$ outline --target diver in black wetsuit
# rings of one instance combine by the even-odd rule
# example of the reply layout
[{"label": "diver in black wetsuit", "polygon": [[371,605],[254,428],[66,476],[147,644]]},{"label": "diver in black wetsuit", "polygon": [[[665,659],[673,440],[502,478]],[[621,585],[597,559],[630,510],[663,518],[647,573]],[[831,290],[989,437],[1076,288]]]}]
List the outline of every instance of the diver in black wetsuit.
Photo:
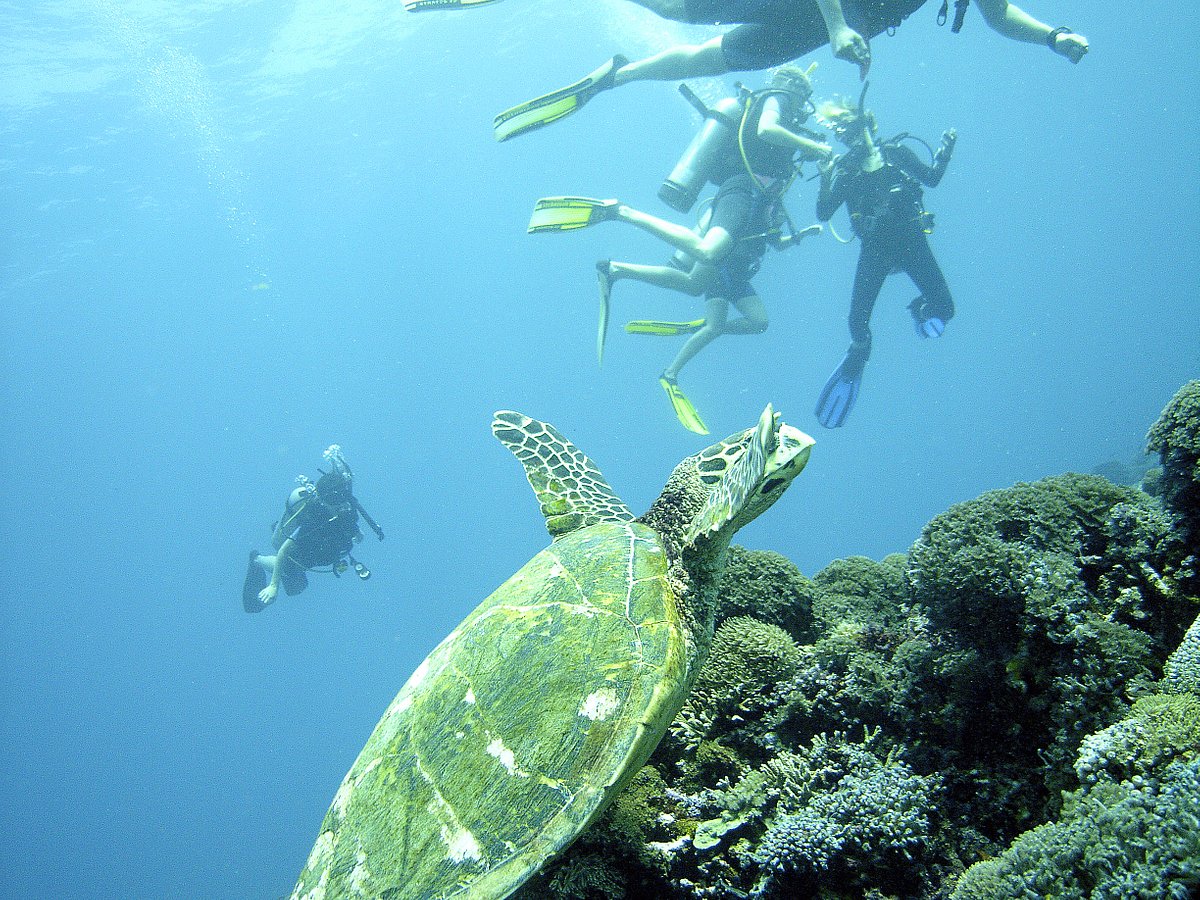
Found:
[{"label": "diver in black wetsuit", "polygon": [[353,494],[353,474],[339,446],[334,443],[323,453],[331,467],[331,471],[323,473],[315,484],[302,475],[297,479],[301,484],[289,495],[282,518],[274,527],[272,556],[251,551],[243,587],[243,604],[246,612],[258,612],[276,600],[280,583],[290,597],[307,589],[307,571],[331,571],[337,576],[351,566],[361,580],[369,579],[371,572],[351,555],[352,548],[363,539],[358,523],[361,517],[382,541],[385,534]]},{"label": "diver in black wetsuit", "polygon": [[[579,81],[503,111],[494,120],[494,135],[501,142],[552,124],[577,111],[598,94],[633,82],[675,80],[722,75],[730,72],[766,69],[799,58],[828,44],[836,56],[857,65],[864,80],[871,66],[870,38],[892,32],[929,0],[634,0],[663,17],[693,23],[729,24],[737,26],[700,44],[673,46],[645,58],[632,61],[622,55],[614,56]],[[1015,42],[1039,45],[1076,64],[1089,52],[1088,39],[1063,25],[1054,29],[1007,0],[975,0],[971,5],[993,31]],[[447,8],[480,5],[491,0],[409,0],[408,8]],[[968,9],[968,0],[953,0],[954,12],[951,31],[959,31]],[[944,0],[936,13],[939,24],[948,21],[951,0]]]},{"label": "diver in black wetsuit", "polygon": [[923,186],[937,187],[947,169],[957,137],[953,129],[946,131],[930,165],[924,164],[910,148],[896,141],[876,146],[877,132],[873,114],[838,102],[824,103],[821,114],[849,151],[823,165],[816,217],[827,222],[844,203],[848,208],[853,229],[862,244],[853,286],[849,323],[852,342],[844,359],[823,387],[815,412],[824,427],[841,427],[854,404],[871,347],[870,316],[887,275],[903,270],[922,293],[908,306],[920,337],[939,337],[955,311],[949,288],[927,240],[933,218],[923,209]]}]

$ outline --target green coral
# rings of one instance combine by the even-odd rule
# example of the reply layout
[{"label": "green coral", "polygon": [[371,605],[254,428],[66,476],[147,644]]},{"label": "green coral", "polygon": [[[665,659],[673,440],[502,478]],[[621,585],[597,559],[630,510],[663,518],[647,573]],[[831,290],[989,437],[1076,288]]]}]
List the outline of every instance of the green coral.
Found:
[{"label": "green coral", "polygon": [[1158,481],[1158,488],[1166,506],[1178,516],[1194,547],[1200,538],[1200,381],[1194,380],[1181,387],[1164,409],[1159,418],[1150,429],[1146,438],[1148,451],[1159,453],[1162,463],[1162,473]]},{"label": "green coral", "polygon": [[907,558],[901,554],[894,554],[879,562],[859,556],[834,561],[814,578],[813,612],[816,619],[827,629],[847,621],[878,627],[888,627],[903,617],[903,608],[908,596],[906,578]]},{"label": "green coral", "polygon": [[1170,763],[1157,778],[1114,782],[1106,780],[1069,795],[1059,820],[1025,832],[1000,857],[975,864],[960,878],[952,894],[952,900],[995,900],[999,898],[1056,898],[1060,900],[1124,900],[1135,896],[1147,900],[1187,900],[1200,886],[1200,820],[1196,812],[1196,798],[1200,796],[1200,758]]},{"label": "green coral", "polygon": [[1188,630],[1179,646],[1168,659],[1164,668],[1164,687],[1168,692],[1179,693],[1187,691],[1200,694],[1200,615],[1198,615]]},{"label": "green coral", "polygon": [[812,584],[789,559],[772,551],[752,550],[736,545],[730,547],[719,591],[717,623],[733,617],[750,616],[782,628],[798,640],[806,640],[810,635],[812,623],[812,601],[814,590]]},{"label": "green coral", "polygon": [[1151,690],[1167,648],[1174,645],[1195,608],[1175,586],[1182,549],[1153,498],[1098,477],[1069,474],[987,493],[933,518],[909,553],[912,599],[923,606],[947,647],[912,696],[923,695],[930,729],[922,737],[922,750],[913,760],[930,769],[951,770],[964,780],[955,793],[978,795],[971,811],[986,831],[999,835],[1016,830],[1032,811],[1054,806],[1060,791],[1073,784],[1072,762],[1082,737],[1124,716],[1132,699]]},{"label": "green coral", "polygon": [[777,689],[796,673],[801,651],[790,635],[780,627],[745,615],[725,620],[714,635],[709,656],[699,673],[691,694],[672,727],[673,734],[692,750],[715,734],[726,733],[761,719],[764,713],[782,701]]},{"label": "green coral", "polygon": [[1129,717],[1084,739],[1075,767],[1081,781],[1090,782],[1099,778],[1122,779],[1143,776],[1173,759],[1191,757],[1200,753],[1200,697],[1189,693],[1165,695],[1157,694],[1141,698],[1134,705]]}]

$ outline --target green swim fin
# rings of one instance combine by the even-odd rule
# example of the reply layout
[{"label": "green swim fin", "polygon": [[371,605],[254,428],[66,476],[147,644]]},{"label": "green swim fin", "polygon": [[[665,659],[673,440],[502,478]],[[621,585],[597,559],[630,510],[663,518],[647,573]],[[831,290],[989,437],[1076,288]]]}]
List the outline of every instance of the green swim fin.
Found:
[{"label": "green swim fin", "polygon": [[659,380],[669,399],[679,422],[690,431],[703,435],[710,434],[695,407],[682,391],[675,380],[663,374]]},{"label": "green swim fin", "polygon": [[615,199],[605,200],[583,197],[560,196],[542,198],[536,201],[527,230],[529,234],[575,230],[615,219],[619,204]]},{"label": "green swim fin", "polygon": [[610,317],[610,299],[612,286],[611,265],[610,260],[601,260],[596,263],[600,302],[596,349],[597,353],[598,365],[602,366],[605,346]]},{"label": "green swim fin", "polygon": [[636,320],[628,322],[624,327],[627,333],[662,336],[690,335],[699,330],[705,323],[704,318],[686,322],[676,322],[656,320]]},{"label": "green swim fin", "polygon": [[616,72],[630,61],[624,56],[616,55],[593,72],[571,85],[518,105],[498,114],[494,120],[494,133],[497,141],[502,142],[511,138],[548,125],[578,110],[598,93],[613,87]]},{"label": "green swim fin", "polygon": [[404,6],[407,12],[465,9],[469,9],[499,1],[497,0],[405,0]]}]

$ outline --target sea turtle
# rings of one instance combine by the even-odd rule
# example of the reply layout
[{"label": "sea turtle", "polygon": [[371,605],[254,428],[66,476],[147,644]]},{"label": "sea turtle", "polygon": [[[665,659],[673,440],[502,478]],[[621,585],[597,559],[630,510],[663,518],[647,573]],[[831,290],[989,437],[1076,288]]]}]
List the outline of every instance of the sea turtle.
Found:
[{"label": "sea turtle", "polygon": [[337,792],[293,894],[293,900],[351,898],[499,900],[509,896],[594,820],[650,756],[683,703],[711,644],[718,582],[732,534],[773,504],[807,463],[813,438],[779,421],[768,404],[755,427],[734,435],[677,464],[661,496],[636,519],[587,457],[553,427],[515,412],[496,412],[491,429],[524,466],[554,540],[487,598],[422,661],[388,708]]}]

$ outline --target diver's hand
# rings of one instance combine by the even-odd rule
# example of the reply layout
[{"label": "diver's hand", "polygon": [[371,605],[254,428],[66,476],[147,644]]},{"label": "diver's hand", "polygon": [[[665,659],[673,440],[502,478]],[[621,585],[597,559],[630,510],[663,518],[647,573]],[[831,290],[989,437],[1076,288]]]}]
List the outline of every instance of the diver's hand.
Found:
[{"label": "diver's hand", "polygon": [[274,584],[269,584],[259,592],[258,599],[264,606],[272,603],[276,598],[278,586]]},{"label": "diver's hand", "polygon": [[848,61],[858,66],[860,70],[860,80],[866,79],[871,63],[871,53],[869,45],[863,37],[848,26],[843,26],[830,35],[830,46],[836,58]]},{"label": "diver's hand", "polygon": [[941,150],[948,159],[952,155],[957,139],[957,133],[955,129],[951,128],[946,130],[943,134],[941,140]]},{"label": "diver's hand", "polygon": [[802,157],[807,160],[815,160],[820,168],[832,162],[834,156],[834,151],[832,147],[826,144],[811,142],[808,146],[802,148],[801,153]]},{"label": "diver's hand", "polygon": [[823,230],[823,226],[819,224],[813,224],[802,229],[792,234],[785,235],[781,234],[777,235],[772,242],[772,246],[777,250],[784,250],[796,245],[805,237],[813,235],[820,234]]},{"label": "diver's hand", "polygon": [[1056,36],[1055,42],[1052,48],[1055,53],[1066,58],[1073,64],[1078,64],[1089,51],[1089,45],[1087,39],[1081,35],[1070,32],[1066,32]]}]

